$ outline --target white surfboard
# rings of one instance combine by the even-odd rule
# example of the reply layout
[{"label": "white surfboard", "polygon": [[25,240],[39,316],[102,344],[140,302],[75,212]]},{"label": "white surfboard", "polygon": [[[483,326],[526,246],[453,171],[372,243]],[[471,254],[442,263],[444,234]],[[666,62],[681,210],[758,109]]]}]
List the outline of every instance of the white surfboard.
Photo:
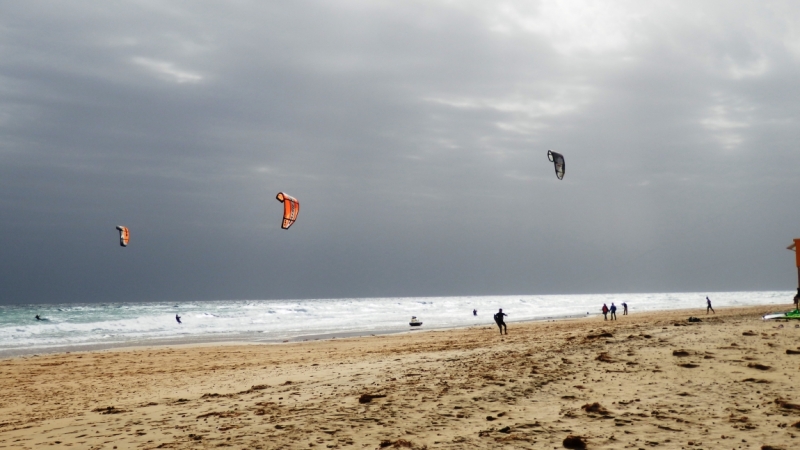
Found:
[{"label": "white surfboard", "polygon": [[777,319],[782,318],[786,318],[786,313],[775,313],[773,314],[768,314],[763,316],[762,319],[764,320]]}]

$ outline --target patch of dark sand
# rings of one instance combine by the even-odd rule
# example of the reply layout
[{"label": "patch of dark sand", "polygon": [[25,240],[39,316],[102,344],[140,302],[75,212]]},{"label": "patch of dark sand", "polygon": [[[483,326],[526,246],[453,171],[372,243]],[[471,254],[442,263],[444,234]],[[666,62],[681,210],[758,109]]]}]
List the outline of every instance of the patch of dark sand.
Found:
[{"label": "patch of dark sand", "polygon": [[614,358],[613,358],[606,352],[601,352],[595,359],[602,362],[607,362],[612,363],[610,362],[615,362]]},{"label": "patch of dark sand", "polygon": [[386,395],[384,394],[362,394],[359,398],[358,400],[360,404],[370,403],[373,399],[386,397]]},{"label": "patch of dark sand", "polygon": [[774,402],[780,407],[785,409],[800,410],[800,405],[791,403],[781,398],[777,398]]},{"label": "patch of dark sand", "polygon": [[588,413],[594,413],[599,414],[603,416],[609,416],[612,414],[608,410],[597,402],[590,404],[585,404],[580,408],[584,410]]},{"label": "patch of dark sand", "polygon": [[97,412],[101,414],[118,414],[128,412],[125,410],[119,409],[113,406],[109,406],[107,407],[102,407],[93,409],[92,412]]},{"label": "patch of dark sand", "polygon": [[571,449],[587,449],[587,444],[586,440],[583,436],[569,435],[563,440],[563,444],[564,448]]}]

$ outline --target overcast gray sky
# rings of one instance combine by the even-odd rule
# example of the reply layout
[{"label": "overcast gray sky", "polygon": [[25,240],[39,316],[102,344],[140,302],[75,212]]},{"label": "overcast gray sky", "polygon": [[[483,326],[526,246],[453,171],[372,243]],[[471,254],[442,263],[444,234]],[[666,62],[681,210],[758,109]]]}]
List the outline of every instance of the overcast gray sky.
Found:
[{"label": "overcast gray sky", "polygon": [[[800,235],[800,125],[800,4],[792,1],[615,1],[285,1],[5,1],[0,8],[0,303],[103,301],[299,298],[690,291],[793,290],[797,282],[793,254],[784,248]],[[280,230],[282,206],[274,197],[281,190],[301,200],[299,219],[289,231]],[[566,155],[566,177],[559,182],[545,154],[549,148]],[[131,228],[131,246],[119,248],[116,224]]]}]

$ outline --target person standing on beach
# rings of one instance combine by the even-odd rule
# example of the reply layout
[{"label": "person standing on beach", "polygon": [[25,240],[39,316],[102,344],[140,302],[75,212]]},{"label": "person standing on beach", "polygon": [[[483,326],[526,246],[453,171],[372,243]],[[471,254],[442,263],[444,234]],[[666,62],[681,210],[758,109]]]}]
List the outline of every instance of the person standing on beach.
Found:
[{"label": "person standing on beach", "polygon": [[616,309],[617,309],[614,303],[612,301],[612,304],[610,308],[611,320],[617,320],[616,313]]},{"label": "person standing on beach", "polygon": [[507,327],[504,321],[503,317],[508,315],[504,313],[503,312],[502,308],[500,308],[498,313],[494,314],[494,319],[500,329],[500,334],[502,335],[505,328],[505,333],[507,336]]},{"label": "person standing on beach", "polygon": [[713,308],[712,307],[711,302],[708,296],[706,297],[707,303],[707,315],[709,311],[709,310],[713,313],[715,314],[715,312]]},{"label": "person standing on beach", "polygon": [[606,304],[604,302],[602,309],[601,308],[602,313],[604,316],[604,320],[608,320],[607,315],[609,310]]},{"label": "person standing on beach", "polygon": [[796,310],[800,309],[800,287],[798,287],[798,291],[794,299],[795,310]]},{"label": "person standing on beach", "polygon": [[626,302],[624,302],[622,303],[623,309],[623,315],[628,315],[628,306]]}]

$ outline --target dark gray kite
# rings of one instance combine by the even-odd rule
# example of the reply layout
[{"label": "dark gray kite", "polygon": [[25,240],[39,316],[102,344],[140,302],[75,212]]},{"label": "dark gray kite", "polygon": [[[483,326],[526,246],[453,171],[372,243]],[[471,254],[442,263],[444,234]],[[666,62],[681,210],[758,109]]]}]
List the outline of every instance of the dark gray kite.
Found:
[{"label": "dark gray kite", "polygon": [[553,150],[548,150],[548,157],[549,161],[554,162],[555,172],[559,180],[563,179],[565,172],[565,162],[564,157],[559,153],[551,151]]}]

